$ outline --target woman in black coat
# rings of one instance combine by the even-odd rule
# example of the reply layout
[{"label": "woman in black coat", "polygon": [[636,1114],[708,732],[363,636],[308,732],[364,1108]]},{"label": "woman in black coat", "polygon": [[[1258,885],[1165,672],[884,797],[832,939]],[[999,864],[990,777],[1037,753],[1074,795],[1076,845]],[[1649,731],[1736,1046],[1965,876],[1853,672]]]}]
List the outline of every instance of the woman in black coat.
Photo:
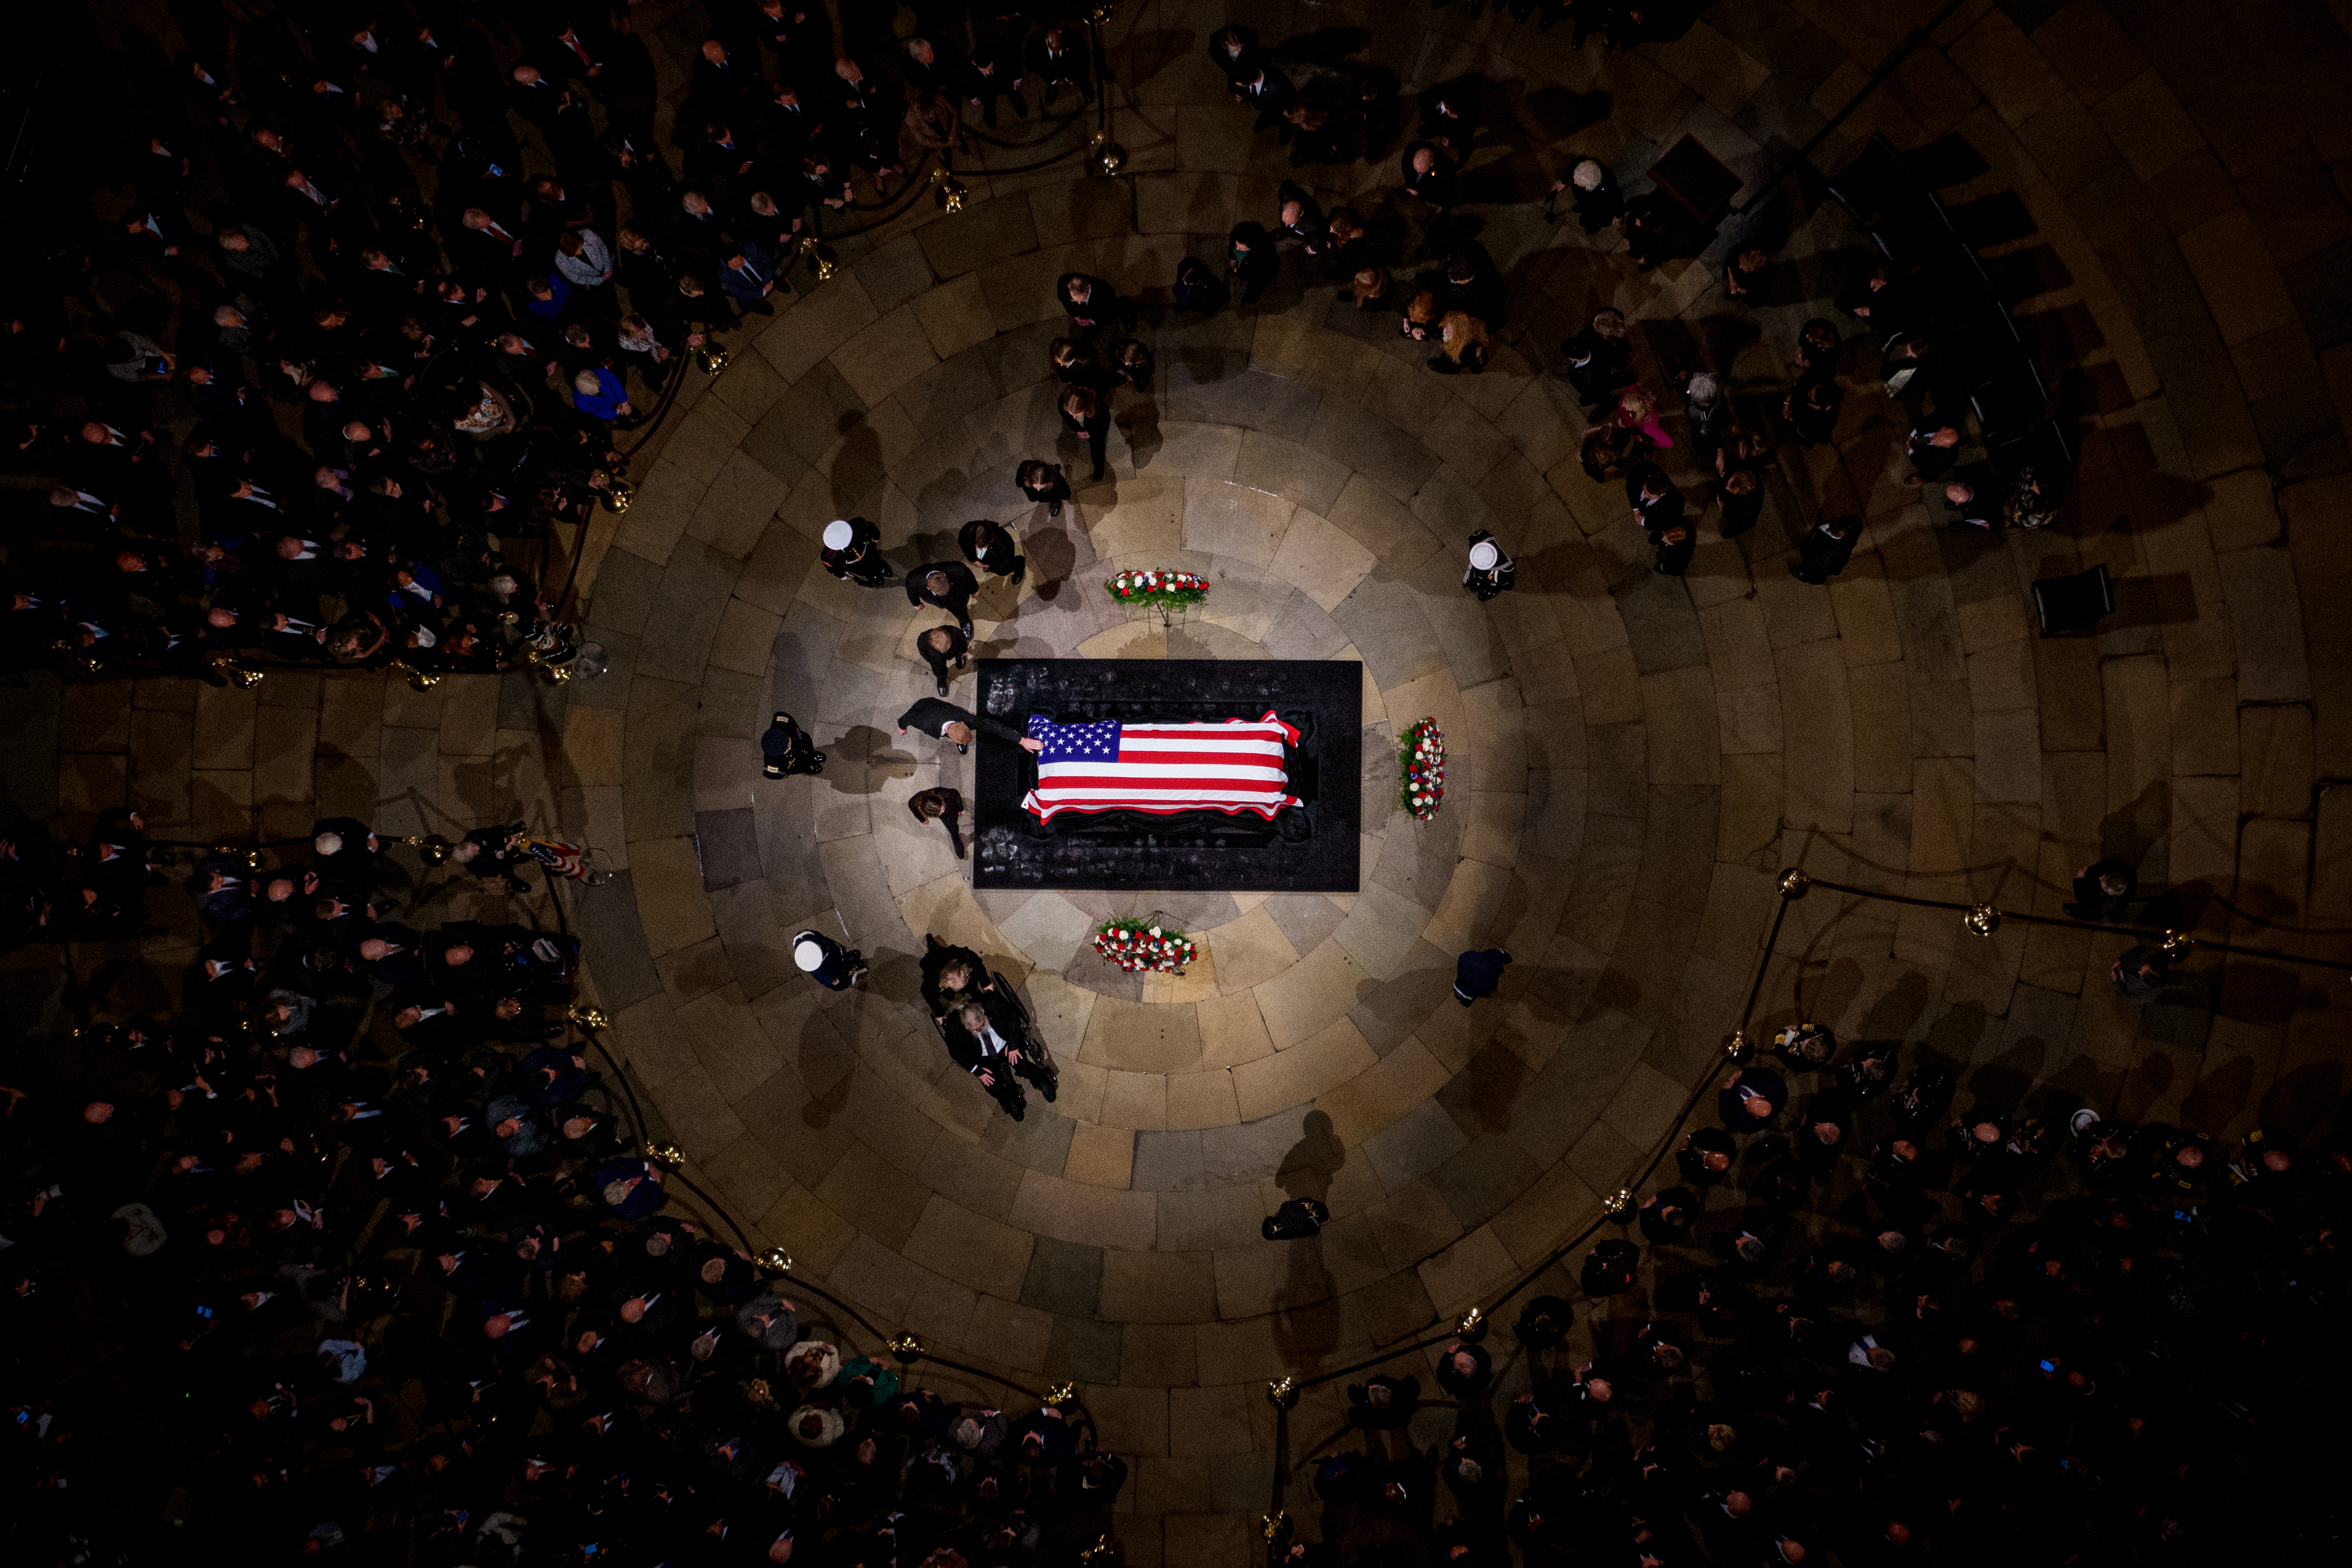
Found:
[{"label": "woman in black coat", "polygon": [[1242,292],[1242,304],[1256,304],[1276,275],[1276,257],[1274,243],[1261,224],[1246,221],[1233,226],[1228,238],[1228,269]]},{"label": "woman in black coat", "polygon": [[1021,463],[1016,474],[1016,485],[1031,502],[1046,504],[1049,516],[1057,517],[1071,493],[1061,465],[1039,459],[1030,459]]},{"label": "woman in black coat", "polygon": [[1093,463],[1092,479],[1098,481],[1104,479],[1109,414],[1102,395],[1091,387],[1073,386],[1063,395],[1059,409],[1065,428],[1078,436],[1088,447]]}]

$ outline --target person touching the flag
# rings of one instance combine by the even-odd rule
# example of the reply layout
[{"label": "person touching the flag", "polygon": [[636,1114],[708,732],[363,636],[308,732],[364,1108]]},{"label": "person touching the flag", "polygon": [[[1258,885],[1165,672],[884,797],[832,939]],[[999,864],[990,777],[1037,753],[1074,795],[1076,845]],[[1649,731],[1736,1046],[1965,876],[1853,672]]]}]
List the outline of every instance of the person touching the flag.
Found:
[{"label": "person touching the flag", "polygon": [[1026,736],[1001,721],[984,715],[977,716],[961,708],[935,697],[918,700],[898,721],[897,732],[904,735],[910,728],[952,743],[960,753],[968,752],[978,733],[984,732],[1016,744],[1034,753],[1045,751],[1045,742]]}]

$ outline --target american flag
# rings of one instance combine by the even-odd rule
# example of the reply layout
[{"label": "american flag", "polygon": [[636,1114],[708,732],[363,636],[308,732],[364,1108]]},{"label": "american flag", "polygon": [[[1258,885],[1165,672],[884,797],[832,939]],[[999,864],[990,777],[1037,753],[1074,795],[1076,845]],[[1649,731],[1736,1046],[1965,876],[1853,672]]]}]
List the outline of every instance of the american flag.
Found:
[{"label": "american flag", "polygon": [[1298,739],[1298,731],[1269,710],[1258,721],[1150,724],[1106,721],[1064,726],[1041,714],[1029,715],[1026,732],[1045,744],[1038,758],[1038,785],[1024,799],[1023,807],[1046,821],[1062,811],[1097,812],[1124,809],[1166,814],[1200,809],[1255,813],[1270,820],[1282,806],[1301,804],[1287,791],[1282,747]]}]

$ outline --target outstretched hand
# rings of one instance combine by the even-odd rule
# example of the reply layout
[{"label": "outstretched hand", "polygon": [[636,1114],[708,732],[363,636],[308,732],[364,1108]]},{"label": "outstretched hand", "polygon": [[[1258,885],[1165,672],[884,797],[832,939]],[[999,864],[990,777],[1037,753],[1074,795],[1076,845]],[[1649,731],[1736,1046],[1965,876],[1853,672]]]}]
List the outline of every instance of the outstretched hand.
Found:
[{"label": "outstretched hand", "polygon": [[1045,743],[1033,737],[1025,737],[1019,742],[1021,748],[1034,753],[1042,753]]}]

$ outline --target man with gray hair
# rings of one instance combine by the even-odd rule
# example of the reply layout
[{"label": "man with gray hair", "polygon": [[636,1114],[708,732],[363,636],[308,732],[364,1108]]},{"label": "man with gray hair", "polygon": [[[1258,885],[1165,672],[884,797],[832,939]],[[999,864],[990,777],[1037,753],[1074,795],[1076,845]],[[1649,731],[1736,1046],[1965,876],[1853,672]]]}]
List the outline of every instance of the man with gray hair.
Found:
[{"label": "man with gray hair", "polygon": [[365,823],[348,816],[319,819],[313,826],[313,843],[317,869],[322,877],[341,880],[365,879],[371,876],[383,849],[381,839]]},{"label": "man with gray hair", "polygon": [[1623,212],[1622,194],[1608,169],[1594,158],[1580,158],[1564,179],[1556,181],[1549,193],[1552,197],[1571,187],[1575,190],[1574,206],[1584,232],[1590,236],[1611,225]]},{"label": "man with gray hair", "polygon": [[1712,374],[1702,371],[1686,376],[1683,389],[1685,401],[1685,414],[1691,424],[1694,443],[1703,455],[1711,455],[1722,443],[1724,432],[1729,422],[1729,400],[1724,395],[1719,379]]}]

